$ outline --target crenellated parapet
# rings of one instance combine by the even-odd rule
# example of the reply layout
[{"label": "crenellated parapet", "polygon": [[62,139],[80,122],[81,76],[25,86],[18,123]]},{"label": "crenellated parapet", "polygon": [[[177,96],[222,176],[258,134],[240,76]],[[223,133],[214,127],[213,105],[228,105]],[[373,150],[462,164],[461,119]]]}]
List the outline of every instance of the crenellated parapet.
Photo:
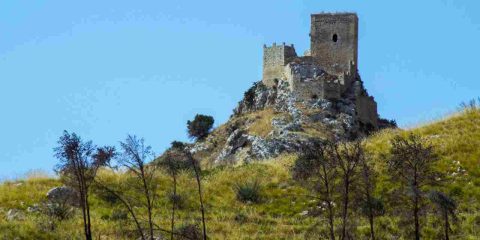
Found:
[{"label": "crenellated parapet", "polygon": [[273,43],[272,47],[264,45],[263,52],[263,83],[267,86],[271,87],[275,85],[275,79],[279,80],[284,78],[284,68],[286,64],[287,64],[297,57],[295,49],[293,45],[286,45],[285,43],[279,44]]}]

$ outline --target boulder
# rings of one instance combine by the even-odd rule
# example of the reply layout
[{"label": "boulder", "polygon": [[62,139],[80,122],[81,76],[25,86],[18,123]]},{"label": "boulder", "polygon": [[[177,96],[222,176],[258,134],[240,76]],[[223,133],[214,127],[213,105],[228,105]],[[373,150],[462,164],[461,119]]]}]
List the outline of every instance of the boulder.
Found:
[{"label": "boulder", "polygon": [[79,205],[79,200],[77,192],[73,189],[69,187],[65,186],[60,186],[62,187],[55,187],[51,189],[47,192],[46,196],[48,200],[49,201],[53,203],[63,204],[67,204],[77,206]]}]

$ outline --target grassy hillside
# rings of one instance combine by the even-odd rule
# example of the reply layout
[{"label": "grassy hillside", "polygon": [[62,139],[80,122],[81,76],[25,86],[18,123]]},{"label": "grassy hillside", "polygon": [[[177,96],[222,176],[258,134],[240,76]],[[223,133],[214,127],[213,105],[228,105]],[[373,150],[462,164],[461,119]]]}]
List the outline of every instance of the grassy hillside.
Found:
[{"label": "grassy hillside", "polygon": [[[295,155],[284,155],[277,158],[266,161],[237,166],[223,166],[206,170],[204,175],[207,221],[207,229],[212,239],[318,239],[318,232],[325,231],[325,222],[308,214],[317,208],[317,201],[309,197],[306,191],[292,180],[289,170],[296,157]],[[434,145],[441,158],[438,168],[449,176],[448,185],[444,190],[452,195],[459,202],[458,221],[453,225],[454,239],[480,239],[480,111],[475,109],[465,111],[436,122],[408,130],[383,130],[366,140],[367,149],[375,161],[375,167],[381,175],[376,191],[383,196],[389,194],[393,186],[385,169],[385,160],[389,151],[389,141],[394,135],[412,132],[420,134]],[[62,185],[58,179],[31,178],[23,180],[0,184],[0,239],[79,239],[83,237],[81,219],[79,212],[72,219],[59,222],[54,229],[47,227],[48,219],[41,214],[28,212],[26,208],[44,200],[46,192],[52,187]],[[121,217],[121,208],[119,203],[93,189],[92,210],[93,231],[97,239],[126,239],[133,226]],[[195,200],[195,183],[192,176],[186,173],[181,175],[179,182],[179,191],[185,200],[182,208],[179,212],[179,225],[198,222],[200,216],[199,207]],[[400,219],[393,214],[388,214],[377,219],[377,230],[379,239],[405,239],[402,234]],[[258,203],[243,203],[236,200],[235,185],[258,180],[261,186],[262,200]],[[157,208],[155,219],[158,224],[168,229],[169,223],[170,204],[166,197],[162,197]],[[425,239],[436,239],[436,233],[440,231],[440,225],[431,217],[426,218],[427,226],[423,229]],[[159,173],[159,196],[167,196],[171,186],[171,180],[166,176]],[[368,234],[368,222],[357,216],[355,220],[360,239],[365,239]],[[101,180],[121,182],[125,180],[122,175],[104,171],[100,175]],[[22,210],[23,217],[9,221],[4,217],[10,209]],[[265,134],[261,121],[257,125],[252,125],[250,130],[259,134]],[[266,116],[254,116],[262,121],[271,119],[271,112]]]}]

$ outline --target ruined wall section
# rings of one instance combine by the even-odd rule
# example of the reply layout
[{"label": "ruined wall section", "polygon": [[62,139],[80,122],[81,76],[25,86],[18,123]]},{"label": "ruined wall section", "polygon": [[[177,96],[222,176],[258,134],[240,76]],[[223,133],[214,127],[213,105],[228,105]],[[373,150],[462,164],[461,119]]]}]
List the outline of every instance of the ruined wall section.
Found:
[{"label": "ruined wall section", "polygon": [[355,74],[357,68],[358,50],[358,16],[354,13],[323,13],[321,14],[315,14],[311,15],[311,30],[310,34],[311,42],[311,55],[316,60],[318,64],[331,74],[340,75],[344,75],[342,84],[348,87],[351,83],[351,76]]},{"label": "ruined wall section", "polygon": [[370,127],[376,128],[378,127],[378,123],[377,104],[373,97],[369,95],[364,87],[362,82],[359,76],[357,76],[357,80],[353,82],[352,87],[353,92],[355,96],[356,112],[360,122],[361,122],[366,126],[370,125]]},{"label": "ruined wall section", "polygon": [[285,77],[289,85],[291,91],[298,100],[302,100],[323,99],[339,99],[341,95],[341,87],[336,76],[330,75],[315,64],[311,62],[305,62],[299,63],[291,62],[285,68]]},{"label": "ruined wall section", "polygon": [[285,43],[278,45],[274,43],[272,46],[268,47],[264,44],[263,59],[263,76],[262,81],[266,86],[271,87],[275,85],[275,80],[283,79],[285,78],[284,73],[285,65],[287,64],[297,57],[295,50],[293,45],[285,45]]},{"label": "ruined wall section", "polygon": [[369,96],[363,95],[356,98],[356,110],[359,121],[365,124],[369,124],[374,129],[378,128],[378,123],[377,104],[372,96]]}]

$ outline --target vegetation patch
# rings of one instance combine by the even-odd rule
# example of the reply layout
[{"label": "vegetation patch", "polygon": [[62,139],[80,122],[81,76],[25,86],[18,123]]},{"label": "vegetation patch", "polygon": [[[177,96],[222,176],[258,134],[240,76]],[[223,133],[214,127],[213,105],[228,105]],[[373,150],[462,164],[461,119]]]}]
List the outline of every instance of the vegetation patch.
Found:
[{"label": "vegetation patch", "polygon": [[[390,181],[392,176],[387,159],[391,158],[392,139],[396,136],[407,136],[413,132],[432,145],[438,160],[433,169],[444,174],[438,181],[450,183],[431,188],[443,193],[432,193],[423,199],[436,202],[422,212],[422,239],[442,239],[444,222],[437,217],[446,212],[454,212],[457,219],[449,218],[452,239],[478,239],[480,226],[480,175],[478,167],[480,163],[480,110],[471,110],[421,127],[407,130],[382,130],[364,141],[366,151],[371,159],[372,167],[377,174],[373,195],[379,197],[370,204],[351,205],[357,210],[350,212],[356,239],[367,239],[370,233],[369,223],[365,215],[370,205],[376,212],[374,231],[377,239],[411,239],[408,230],[409,222],[404,220],[405,214],[398,210],[399,203],[392,200],[398,199],[399,182]],[[312,195],[312,185],[305,185],[292,177],[292,170],[298,158],[294,153],[265,161],[235,166],[224,166],[206,169],[202,165],[201,180],[207,232],[210,239],[320,239],[328,238],[329,231],[323,201]],[[64,185],[60,179],[31,177],[23,180],[3,182],[0,186],[0,239],[78,239],[84,237],[81,211],[76,210],[71,217],[54,219],[34,208],[35,204],[44,202],[49,189]],[[183,200],[172,199],[173,183],[172,172],[156,171],[153,175],[155,199],[152,220],[158,227],[167,230],[171,228],[171,215],[172,205],[176,205],[174,231],[179,231],[184,226],[191,224],[201,228],[201,208],[198,198],[197,182],[193,170],[180,170],[176,176],[177,195]],[[108,239],[137,239],[139,235],[131,216],[120,201],[93,184],[89,197],[92,229],[95,238]],[[146,202],[134,174],[121,169],[116,170],[100,168],[96,180],[125,193],[143,223],[147,223],[148,211],[144,208]],[[255,204],[246,204],[238,200],[235,188],[238,184],[261,181],[261,201]],[[7,219],[8,211],[15,208],[25,218]],[[340,209],[336,204],[334,226],[341,226]],[[211,133],[205,140],[220,136],[219,131],[227,131],[227,126],[223,126]],[[451,197],[455,204],[441,194]],[[154,232],[169,237],[165,232]],[[357,201],[357,195],[353,195],[353,202]],[[342,189],[335,189],[336,193],[340,193]]]},{"label": "vegetation patch", "polygon": [[248,119],[247,122],[251,122],[251,125],[248,126],[248,133],[251,135],[259,136],[264,138],[268,136],[268,135],[273,129],[272,124],[272,120],[276,117],[284,116],[285,114],[281,113],[277,113],[274,109],[269,108],[264,110],[251,113],[248,114],[244,117]]}]

